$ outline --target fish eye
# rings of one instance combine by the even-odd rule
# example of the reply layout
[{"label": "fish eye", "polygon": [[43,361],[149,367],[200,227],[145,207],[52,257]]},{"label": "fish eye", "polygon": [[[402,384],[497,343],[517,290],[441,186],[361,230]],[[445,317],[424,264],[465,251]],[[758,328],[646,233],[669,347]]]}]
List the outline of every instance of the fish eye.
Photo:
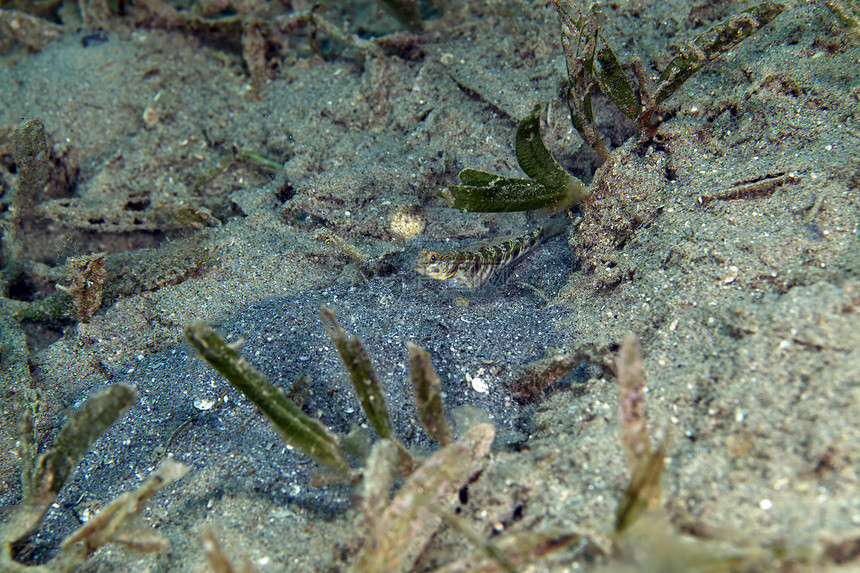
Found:
[{"label": "fish eye", "polygon": [[431,263],[436,262],[437,258],[437,256],[435,253],[431,253],[429,257],[429,259]]}]

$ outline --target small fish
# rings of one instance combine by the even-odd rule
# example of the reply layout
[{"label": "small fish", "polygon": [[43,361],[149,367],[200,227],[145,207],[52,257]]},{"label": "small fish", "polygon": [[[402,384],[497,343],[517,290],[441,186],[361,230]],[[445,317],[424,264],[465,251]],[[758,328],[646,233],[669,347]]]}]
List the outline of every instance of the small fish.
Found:
[{"label": "small fish", "polygon": [[459,250],[445,251],[431,251],[424,248],[415,260],[414,269],[420,274],[437,280],[444,281],[450,286],[471,290],[481,289],[501,270],[509,267],[532,251],[543,242],[563,232],[566,226],[565,221],[557,220],[541,228],[522,235],[503,238],[488,244],[479,244]]}]

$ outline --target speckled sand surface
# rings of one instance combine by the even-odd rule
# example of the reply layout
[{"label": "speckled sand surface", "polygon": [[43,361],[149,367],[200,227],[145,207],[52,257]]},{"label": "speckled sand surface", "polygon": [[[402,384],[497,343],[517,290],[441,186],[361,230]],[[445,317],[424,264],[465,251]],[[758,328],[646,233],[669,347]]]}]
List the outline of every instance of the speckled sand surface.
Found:
[{"label": "speckled sand surface", "polygon": [[[76,517],[139,483],[166,453],[191,466],[191,473],[156,498],[144,514],[173,545],[162,555],[141,555],[112,547],[95,554],[84,570],[205,571],[200,531],[211,524],[230,555],[245,556],[262,571],[334,571],[346,569],[358,545],[353,490],[345,486],[310,487],[314,464],[284,446],[262,415],[199,360],[181,338],[182,328],[192,320],[208,322],[233,340],[247,333],[242,354],[285,389],[301,373],[315,380],[306,410],[340,432],[363,420],[342,366],[317,317],[321,303],[333,307],[347,331],[361,335],[384,382],[399,433],[419,451],[431,447],[415,420],[408,388],[405,341],[420,343],[431,352],[451,406],[473,403],[500,431],[489,467],[471,486],[459,514],[481,534],[555,526],[583,532],[604,543],[629,476],[618,434],[616,380],[588,367],[535,403],[523,407],[512,400],[504,384],[520,366],[555,352],[600,339],[618,344],[630,330],[642,337],[650,423],[669,439],[662,512],[673,530],[749,548],[785,547],[789,555],[818,555],[824,546],[832,550],[818,563],[794,563],[799,569],[856,568],[860,562],[860,145],[860,37],[842,27],[824,4],[797,2],[763,30],[694,77],[672,100],[655,144],[620,146],[592,205],[573,214],[571,232],[539,249],[496,291],[463,302],[439,284],[417,278],[411,263],[420,248],[458,245],[528,228],[525,215],[467,215],[447,208],[434,194],[465,166],[516,174],[512,145],[516,123],[538,100],[550,105],[543,138],[562,163],[584,179],[591,178],[594,157],[573,131],[561,93],[566,78],[553,7],[511,1],[455,5],[447,20],[430,22],[414,58],[295,55],[274,80],[253,91],[236,55],[178,31],[130,30],[85,49],[78,36],[64,37],[37,53],[8,53],[0,71],[0,126],[15,126],[24,114],[41,118],[59,156],[72,157],[81,170],[62,223],[30,231],[29,256],[57,265],[70,255],[149,248],[161,260],[198,248],[213,252],[213,264],[201,271],[158,280],[109,302],[88,324],[71,324],[34,350],[31,369],[47,400],[41,437],[52,440],[65,410],[110,381],[135,384],[141,400],[86,456],[33,543],[48,554],[78,522]],[[672,2],[617,2],[606,6],[606,34],[622,59],[664,60],[667,47],[743,7]],[[221,223],[201,231],[163,229],[136,206],[143,196],[149,205],[202,205]],[[3,421],[0,504],[12,504],[19,497],[11,413],[6,408]],[[782,174],[788,182],[749,200],[701,200],[745,183]],[[453,532],[437,536],[424,558],[425,568],[468,553],[469,545]],[[595,567],[576,546],[532,567],[533,572],[587,570]],[[237,151],[253,151],[286,163],[286,185],[251,164],[225,162]],[[600,100],[597,121],[617,149],[633,131]],[[393,218],[404,211],[424,220],[423,233],[404,242],[391,228]],[[358,266],[343,249],[343,240],[368,257]],[[475,392],[474,377],[489,383],[487,393]]]}]

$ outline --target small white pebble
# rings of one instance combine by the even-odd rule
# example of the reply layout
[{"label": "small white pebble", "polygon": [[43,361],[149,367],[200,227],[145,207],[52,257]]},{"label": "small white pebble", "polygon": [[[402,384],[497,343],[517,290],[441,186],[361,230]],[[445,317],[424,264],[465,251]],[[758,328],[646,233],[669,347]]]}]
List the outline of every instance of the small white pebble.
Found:
[{"label": "small white pebble", "polygon": [[488,383],[481,378],[473,377],[471,380],[471,385],[474,391],[479,393],[484,394],[488,393],[489,389]]},{"label": "small white pebble", "polygon": [[157,109],[153,107],[146,107],[142,113],[142,119],[146,128],[151,129],[155,128],[160,122],[160,115]]},{"label": "small white pebble", "polygon": [[764,499],[760,501],[759,506],[761,510],[767,511],[771,509],[773,504],[771,500],[767,499]]}]

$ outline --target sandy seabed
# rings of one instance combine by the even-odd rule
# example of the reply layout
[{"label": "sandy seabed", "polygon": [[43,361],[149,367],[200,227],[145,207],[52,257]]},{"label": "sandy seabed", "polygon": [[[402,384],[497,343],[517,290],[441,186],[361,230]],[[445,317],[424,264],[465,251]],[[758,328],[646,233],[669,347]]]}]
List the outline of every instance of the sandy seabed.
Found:
[{"label": "sandy seabed", "polygon": [[[543,138],[560,163],[585,180],[592,178],[596,159],[572,128],[564,99],[565,69],[554,7],[514,1],[452,6],[402,51],[312,53],[300,35],[274,78],[253,86],[240,54],[188,31],[127,26],[96,43],[71,33],[32,53],[13,47],[0,70],[0,125],[13,129],[24,115],[42,119],[56,156],[77,170],[69,195],[45,199],[43,217],[24,239],[28,256],[52,267],[64,264],[66,257],[106,250],[113,294],[92,320],[32,336],[31,370],[46,399],[40,434],[50,444],[67,409],[110,381],[134,384],[141,400],[87,455],[33,541],[37,554],[49,555],[87,512],[139,483],[165,454],[190,465],[191,473],[157,497],[144,515],[172,543],[168,552],[145,556],[111,546],[93,555],[83,570],[206,571],[200,532],[211,525],[230,555],[246,557],[262,571],[336,571],[348,568],[362,540],[353,488],[311,486],[314,464],[285,447],[263,416],[198,359],[181,337],[189,321],[209,322],[233,340],[248,334],[242,353],[277,384],[287,388],[300,373],[314,380],[305,409],[339,432],[364,421],[345,372],[318,319],[320,304],[334,307],[346,330],[361,335],[384,383],[398,433],[419,451],[432,447],[415,420],[407,377],[407,340],[429,348],[450,406],[477,405],[499,431],[490,462],[457,503],[458,515],[485,537],[553,527],[580,532],[605,548],[629,474],[618,433],[616,379],[586,365],[534,403],[519,405],[505,385],[525,363],[591,342],[608,341],[612,349],[632,330],[642,339],[650,428],[665,437],[668,453],[655,529],[755,555],[756,570],[854,570],[860,562],[860,199],[860,40],[822,3],[796,2],[766,27],[693,77],[670,101],[656,138],[639,144],[631,124],[596,96],[597,124],[615,149],[589,205],[571,213],[571,231],[534,252],[493,292],[462,297],[413,273],[412,262],[421,247],[447,248],[524,230],[531,224],[525,215],[460,213],[434,196],[465,166],[517,176],[513,144],[516,123],[537,101],[546,104]],[[621,59],[665,66],[667,49],[742,8],[673,2],[608,3],[603,31]],[[664,571],[670,562],[654,541],[631,541],[635,561],[594,559],[595,550],[577,543],[527,567],[530,572],[623,568]],[[19,498],[13,410],[4,409],[0,502],[9,506]],[[445,529],[434,538],[414,570],[429,570],[474,551],[461,534]],[[279,175],[235,156],[249,151],[285,164]],[[771,179],[780,183],[740,197],[732,190]],[[176,222],[187,204],[202,228]],[[10,154],[0,149],[6,181],[14,181]]]}]

